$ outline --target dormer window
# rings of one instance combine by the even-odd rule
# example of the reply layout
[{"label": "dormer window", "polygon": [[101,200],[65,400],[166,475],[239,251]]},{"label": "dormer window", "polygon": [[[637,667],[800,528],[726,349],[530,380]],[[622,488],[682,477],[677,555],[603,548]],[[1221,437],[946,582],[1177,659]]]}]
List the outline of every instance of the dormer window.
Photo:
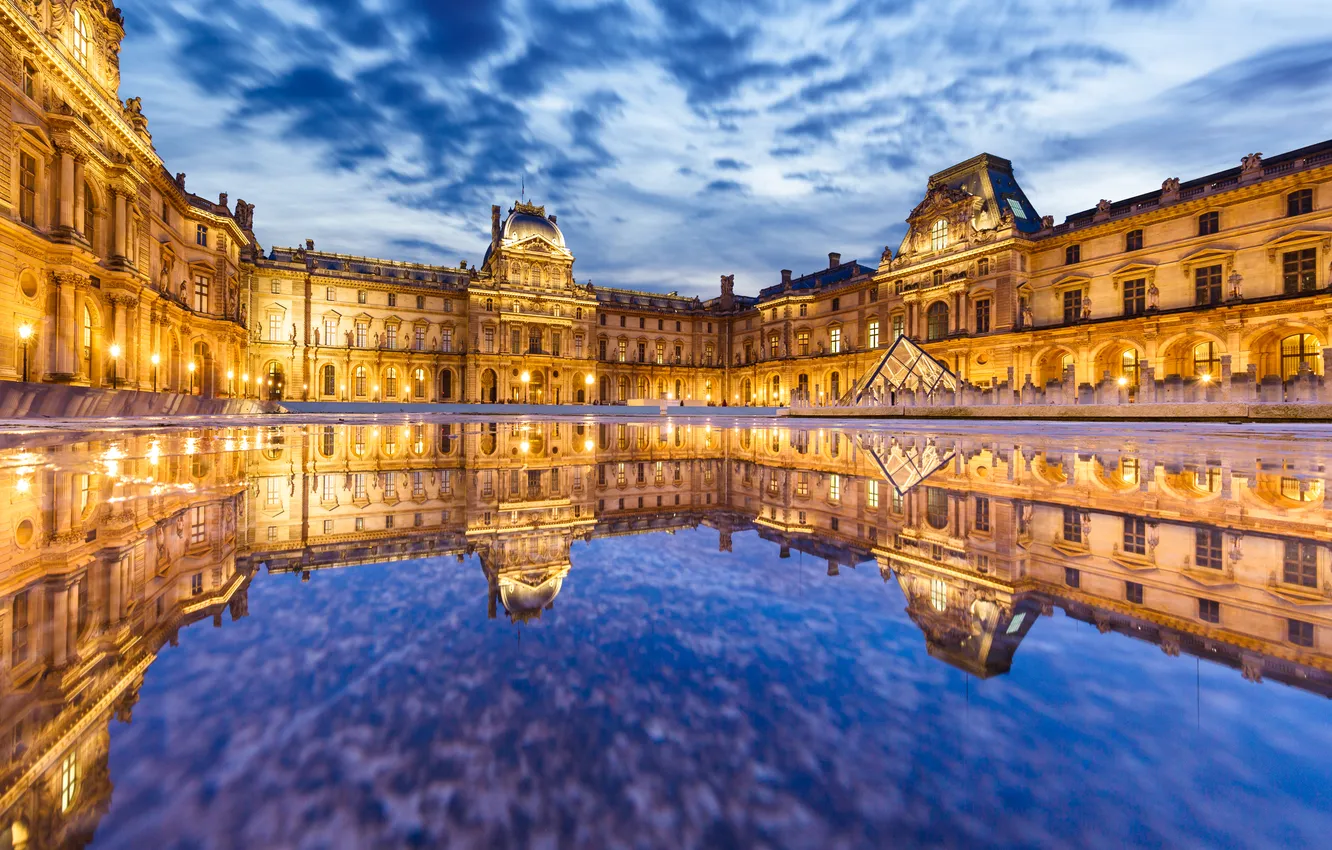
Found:
[{"label": "dormer window", "polygon": [[72,47],[75,58],[80,64],[86,68],[88,63],[88,33],[86,21],[81,11],[76,9],[73,14],[72,33]]},{"label": "dormer window", "polygon": [[940,219],[933,224],[931,231],[931,243],[933,251],[940,251],[946,249],[948,242],[948,226],[946,220]]},{"label": "dormer window", "polygon": [[1081,259],[1079,244],[1074,244],[1066,247],[1065,260],[1065,265],[1070,265],[1079,263]]}]

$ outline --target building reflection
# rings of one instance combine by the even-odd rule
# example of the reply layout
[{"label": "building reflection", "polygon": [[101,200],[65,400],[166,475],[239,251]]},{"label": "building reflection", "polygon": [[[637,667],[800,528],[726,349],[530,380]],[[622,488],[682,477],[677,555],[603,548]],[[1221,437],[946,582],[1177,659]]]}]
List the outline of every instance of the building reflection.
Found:
[{"label": "building reflection", "polygon": [[245,616],[247,584],[258,571],[298,573],[308,581],[320,570],[419,558],[476,556],[488,582],[488,616],[515,622],[535,621],[558,602],[578,541],[706,527],[716,529],[724,552],[737,532],[754,531],[786,559],[793,551],[825,562],[830,582],[846,569],[869,568],[897,584],[932,656],[980,678],[1008,672],[1027,633],[1056,609],[1089,624],[1236,669],[1251,681],[1271,680],[1332,697],[1332,537],[1324,462],[1316,445],[1248,441],[1150,442],[1107,452],[1055,436],[1027,446],[1008,436],[900,436],[792,428],[725,428],[655,420],[649,423],[311,425],[33,441],[0,450],[0,490],[11,500],[1,523],[12,541],[0,558],[0,825],[15,848],[87,844],[112,795],[107,764],[110,720],[129,720],[145,670],[185,624]]}]

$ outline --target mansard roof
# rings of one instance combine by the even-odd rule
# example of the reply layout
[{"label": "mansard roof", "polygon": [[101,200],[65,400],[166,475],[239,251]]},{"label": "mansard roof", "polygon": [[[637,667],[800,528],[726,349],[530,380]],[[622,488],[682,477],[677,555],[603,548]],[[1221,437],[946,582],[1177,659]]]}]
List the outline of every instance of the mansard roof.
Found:
[{"label": "mansard roof", "polygon": [[867,275],[872,275],[875,270],[852,260],[830,268],[811,273],[792,279],[789,286],[783,282],[760,290],[758,301],[774,297],[788,291],[809,293],[818,290],[848,285]]}]

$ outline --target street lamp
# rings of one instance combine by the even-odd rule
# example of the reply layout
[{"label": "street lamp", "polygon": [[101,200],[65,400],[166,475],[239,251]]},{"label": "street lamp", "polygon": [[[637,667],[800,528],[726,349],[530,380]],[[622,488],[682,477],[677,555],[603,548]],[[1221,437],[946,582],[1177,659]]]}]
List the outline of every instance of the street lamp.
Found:
[{"label": "street lamp", "polygon": [[228,387],[228,394],[234,397],[234,370],[230,369],[227,371]]},{"label": "street lamp", "polygon": [[158,367],[160,362],[160,358],[159,354],[155,353],[151,355],[150,359],[153,369],[153,390],[155,394],[158,389]]},{"label": "street lamp", "polygon": [[195,362],[191,360],[187,365],[187,369],[190,377],[190,394],[193,395],[195,391],[194,376],[196,370],[196,366]]},{"label": "street lamp", "polygon": [[524,394],[524,404],[528,403],[527,389],[528,391],[528,385],[531,379],[531,374],[527,371],[523,371],[520,376],[520,380],[523,386]]},{"label": "street lamp", "polygon": [[111,381],[113,390],[117,388],[117,370],[118,362],[121,352],[120,346],[114,343],[109,347],[108,352],[112,360],[112,379]]},{"label": "street lamp", "polygon": [[32,324],[24,323],[18,329],[18,333],[23,349],[23,381],[27,382],[29,378],[28,351],[29,343],[33,334]]}]

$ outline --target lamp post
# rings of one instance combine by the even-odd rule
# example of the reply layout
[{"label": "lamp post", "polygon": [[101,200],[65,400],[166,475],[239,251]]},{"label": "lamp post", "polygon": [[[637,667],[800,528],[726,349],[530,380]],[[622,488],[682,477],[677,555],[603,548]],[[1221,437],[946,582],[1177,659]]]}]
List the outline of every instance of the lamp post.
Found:
[{"label": "lamp post", "polygon": [[587,388],[586,395],[586,403],[590,404],[592,401],[593,387],[595,383],[595,379],[593,375],[589,373],[589,374],[585,376],[585,384]]},{"label": "lamp post", "polygon": [[520,376],[520,380],[523,386],[524,396],[523,400],[524,404],[528,404],[528,387],[531,377],[530,373],[524,369]]},{"label": "lamp post", "polygon": [[118,368],[118,362],[121,352],[120,346],[114,343],[109,347],[108,352],[112,360],[112,376],[111,381],[113,390],[117,388]]},{"label": "lamp post", "polygon": [[242,373],[242,398],[248,398],[248,385],[249,377],[248,373]]},{"label": "lamp post", "polygon": [[234,396],[234,370],[229,369],[227,372],[228,386],[228,396]]},{"label": "lamp post", "polygon": [[160,361],[160,355],[156,353],[151,355],[150,360],[153,371],[153,391],[155,394],[158,390],[158,368]]},{"label": "lamp post", "polygon": [[195,391],[195,386],[194,379],[196,368],[196,363],[192,360],[187,364],[187,368],[190,379],[190,394],[193,395]]},{"label": "lamp post", "polygon": [[24,323],[18,329],[18,335],[20,339],[23,351],[23,381],[28,382],[29,378],[28,353],[29,343],[33,334],[32,324]]}]

